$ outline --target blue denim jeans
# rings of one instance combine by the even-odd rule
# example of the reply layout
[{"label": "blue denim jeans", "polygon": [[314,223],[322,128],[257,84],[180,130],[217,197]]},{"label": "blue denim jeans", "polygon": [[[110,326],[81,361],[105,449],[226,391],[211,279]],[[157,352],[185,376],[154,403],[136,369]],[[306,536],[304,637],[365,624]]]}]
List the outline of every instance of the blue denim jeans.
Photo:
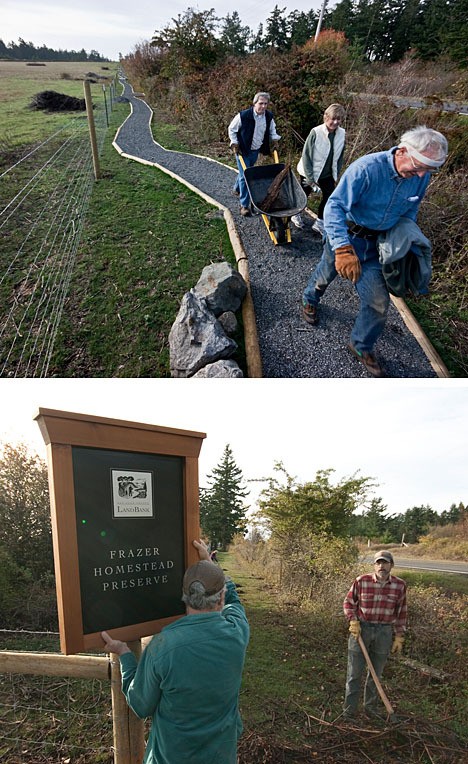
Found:
[{"label": "blue denim jeans", "polygon": [[[361,635],[378,678],[380,679],[389,655],[393,639],[391,624],[367,624],[361,621]],[[357,710],[360,692],[362,674],[367,665],[365,659],[358,642],[350,635],[348,642],[348,659],[344,711],[353,716]],[[379,699],[378,692],[371,674],[367,671],[364,693],[364,708],[371,713],[377,711]]]},{"label": "blue denim jeans", "polygon": [[[362,270],[361,277],[355,286],[360,299],[360,308],[351,335],[351,341],[355,348],[362,352],[371,352],[375,343],[382,333],[385,326],[389,303],[389,294],[384,280],[375,242],[351,235],[350,239],[360,261]],[[337,275],[334,259],[334,253],[326,239],[324,245],[323,254],[303,293],[303,303],[317,306],[327,287]]]},{"label": "blue denim jeans", "polygon": [[[241,165],[238,155],[236,153],[236,162],[238,167],[239,173],[234,186],[234,190],[239,192],[241,206],[249,208],[251,201],[245,180],[244,171]],[[242,155],[245,163],[246,167],[254,166],[258,158],[259,150],[251,150],[248,154]]]}]

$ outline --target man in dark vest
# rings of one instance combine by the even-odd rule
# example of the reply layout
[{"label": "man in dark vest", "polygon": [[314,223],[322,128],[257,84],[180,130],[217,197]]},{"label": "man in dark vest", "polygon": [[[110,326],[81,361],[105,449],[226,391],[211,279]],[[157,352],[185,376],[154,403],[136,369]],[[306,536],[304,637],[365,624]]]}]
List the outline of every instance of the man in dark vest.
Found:
[{"label": "man in dark vest", "polygon": [[250,196],[245,182],[244,173],[238,154],[241,154],[247,168],[255,165],[259,154],[269,155],[272,149],[271,142],[274,146],[281,137],[277,134],[276,127],[272,112],[267,109],[270,99],[269,93],[259,92],[253,97],[253,106],[238,113],[231,122],[228,129],[231,148],[234,151],[239,172],[233,192],[240,196],[240,212],[242,216],[250,216]]}]

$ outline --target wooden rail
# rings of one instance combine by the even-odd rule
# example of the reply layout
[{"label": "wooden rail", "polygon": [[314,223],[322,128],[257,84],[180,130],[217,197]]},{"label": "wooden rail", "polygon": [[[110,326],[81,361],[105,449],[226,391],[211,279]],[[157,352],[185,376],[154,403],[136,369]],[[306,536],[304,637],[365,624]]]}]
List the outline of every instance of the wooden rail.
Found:
[{"label": "wooden rail", "polygon": [[[143,720],[139,719],[128,706],[121,689],[120,661],[117,656],[112,656],[112,661],[107,657],[83,655],[73,655],[69,656],[53,653],[0,651],[0,673],[49,676],[59,676],[83,679],[97,679],[110,681],[112,704],[114,764],[141,764],[145,746]],[[141,650],[141,641],[129,642],[130,649],[139,657]]]}]

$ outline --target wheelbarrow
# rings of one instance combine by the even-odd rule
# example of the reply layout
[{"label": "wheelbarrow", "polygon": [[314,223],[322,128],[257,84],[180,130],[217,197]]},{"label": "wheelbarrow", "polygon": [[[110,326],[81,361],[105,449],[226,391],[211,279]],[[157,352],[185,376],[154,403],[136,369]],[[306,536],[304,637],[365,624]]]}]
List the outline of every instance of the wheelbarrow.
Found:
[{"label": "wheelbarrow", "polygon": [[265,198],[272,183],[276,177],[285,167],[285,163],[279,163],[276,149],[272,154],[276,163],[246,168],[242,155],[238,155],[243,168],[246,184],[254,209],[261,214],[270,236],[275,245],[291,242],[291,235],[290,220],[292,216],[300,213],[307,205],[307,197],[299,182],[290,170],[281,186],[277,197],[268,211],[261,208],[262,202]]}]

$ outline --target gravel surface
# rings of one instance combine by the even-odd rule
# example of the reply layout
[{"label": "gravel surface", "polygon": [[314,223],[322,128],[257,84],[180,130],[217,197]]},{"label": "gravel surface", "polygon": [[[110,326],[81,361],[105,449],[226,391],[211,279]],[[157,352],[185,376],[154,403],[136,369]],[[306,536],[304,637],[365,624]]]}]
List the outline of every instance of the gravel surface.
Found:
[{"label": "gravel surface", "polygon": [[[190,154],[166,150],[153,140],[150,127],[151,110],[144,101],[134,96],[131,86],[125,80],[123,96],[132,103],[133,113],[122,125],[115,144],[127,155],[157,164],[180,177],[231,210],[242,242],[248,258],[252,297],[254,305],[264,377],[294,378],[307,377],[350,378],[369,377],[368,373],[346,348],[360,301],[351,283],[338,277],[327,290],[320,307],[320,324],[314,328],[308,325],[301,319],[301,295],[311,273],[321,255],[321,237],[312,230],[313,219],[303,213],[305,228],[300,230],[292,226],[292,243],[274,246],[260,215],[245,219],[240,216],[238,199],[232,192],[236,171],[216,161]],[[437,377],[421,347],[406,327],[397,310],[391,305],[385,330],[374,351],[389,377]]]}]

